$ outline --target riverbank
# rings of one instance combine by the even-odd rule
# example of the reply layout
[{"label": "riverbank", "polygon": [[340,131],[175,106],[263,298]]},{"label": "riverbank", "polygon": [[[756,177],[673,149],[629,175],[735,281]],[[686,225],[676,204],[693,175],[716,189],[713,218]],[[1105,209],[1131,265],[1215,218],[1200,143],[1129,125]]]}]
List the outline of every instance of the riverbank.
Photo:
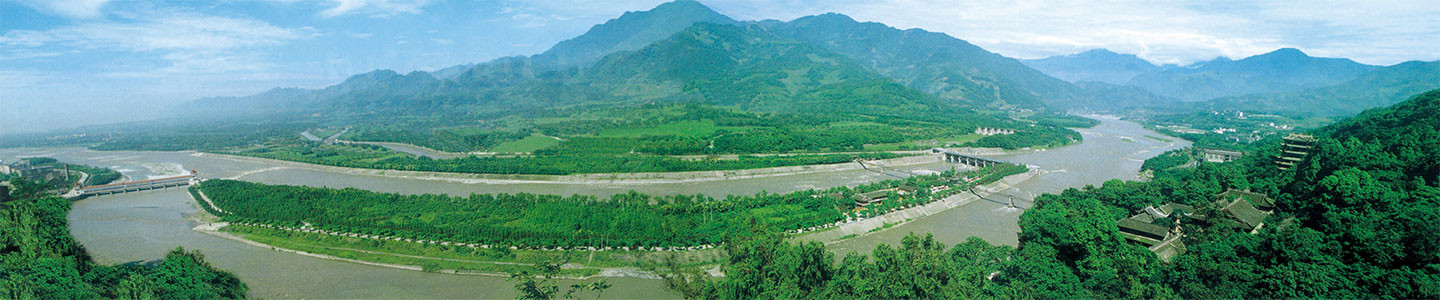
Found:
[{"label": "riverbank", "polygon": [[[937,162],[940,158],[930,155],[921,155],[866,161],[866,166],[852,162],[833,164],[716,171],[617,173],[606,173],[558,175],[508,174],[485,174],[395,170],[342,167],[246,156],[190,151],[185,151],[191,155],[214,157],[234,161],[271,164],[284,167],[308,169],[329,172],[397,178],[492,184],[549,183],[582,185],[595,184],[666,184],[747,179],[866,169],[876,166],[887,167],[900,167]],[[990,150],[970,150],[974,151],[992,151]]]},{"label": "riverbank", "polygon": [[[255,232],[259,230],[283,231],[276,229],[224,222],[201,222],[191,229],[197,232],[279,252],[329,260],[395,269],[442,274],[499,277],[509,278],[511,274],[523,272],[537,273],[536,263],[565,261],[561,271],[555,278],[578,280],[597,278],[625,278],[658,279],[659,276],[642,268],[644,264],[659,264],[672,259],[683,265],[695,266],[704,269],[713,269],[724,257],[723,251],[715,249],[684,251],[569,251],[509,250],[514,253],[511,259],[488,259],[460,254],[438,255],[432,254],[464,246],[405,240],[371,238],[350,234],[332,234],[309,232],[292,232],[298,236],[286,237]],[[414,251],[393,251],[394,244],[407,244]],[[201,219],[214,219],[207,215]]]},{"label": "riverbank", "polygon": [[[588,257],[587,263],[566,263],[565,278],[582,280],[597,277],[658,278],[655,274],[642,270],[642,265],[672,261],[711,270],[711,274],[719,276],[716,265],[724,260],[724,252],[718,247],[635,249],[583,249],[575,250],[499,248],[485,245],[444,242],[329,231],[302,227],[298,228],[251,224],[233,224],[225,222],[203,222],[192,229],[197,232],[242,242],[246,244],[282,252],[330,260],[406,270],[459,275],[504,276],[525,270],[537,262],[568,258],[573,253]],[[1031,178],[1044,171],[1030,170],[1023,173],[1008,176],[966,192],[922,205],[893,210],[881,215],[838,224],[812,232],[793,236],[797,240],[816,240],[821,237],[835,240],[820,240],[828,244],[860,236],[866,233],[964,205]],[[191,193],[193,204],[212,208],[204,211],[218,210],[205,194]],[[506,259],[488,259],[484,257],[498,251],[510,256]],[[471,250],[456,251],[459,247]],[[215,219],[207,213],[207,220]]]},{"label": "riverbank", "polygon": [[1016,185],[1034,178],[1047,172],[1039,169],[1032,169],[1027,172],[1008,176],[989,184],[976,187],[973,193],[961,193],[936,201],[925,204],[897,210],[879,216],[847,222],[833,227],[800,234],[792,237],[792,239],[802,241],[817,241],[828,245],[843,242],[851,239],[885,231],[903,224],[966,205],[1011,188]]}]

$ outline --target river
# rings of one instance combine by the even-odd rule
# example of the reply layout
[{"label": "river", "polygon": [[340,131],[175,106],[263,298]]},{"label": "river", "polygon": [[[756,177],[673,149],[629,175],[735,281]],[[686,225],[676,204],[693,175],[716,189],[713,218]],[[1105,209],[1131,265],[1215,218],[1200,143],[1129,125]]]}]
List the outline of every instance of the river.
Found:
[{"label": "river", "polygon": [[[192,231],[199,210],[182,188],[94,197],[75,203],[69,217],[72,233],[101,264],[160,259],[166,251],[178,246],[203,252],[214,265],[233,272],[251,287],[251,295],[262,298],[514,298],[510,282],[496,277],[445,275],[367,266],[282,253]],[[402,178],[325,171],[187,152],[93,151],[77,148],[50,148],[46,149],[0,149],[0,158],[9,161],[19,157],[49,156],[68,162],[116,168],[132,180],[178,175],[187,170],[196,170],[204,178],[232,178],[260,183],[359,188],[386,192],[454,194],[516,192],[599,195],[605,196],[632,190],[657,194],[751,194],[763,191],[779,192],[857,184],[894,178],[864,169],[757,178],[679,183],[624,184],[516,183],[489,183],[458,180]],[[1160,136],[1134,123],[1104,118],[1100,126],[1081,130],[1086,142],[1053,150],[994,156],[1003,160],[1027,163],[1048,171],[1003,193],[1016,195],[1021,208],[1033,195],[1104,182],[1109,179],[1134,179],[1141,161],[1167,150],[1189,146],[1183,141],[1161,142],[1144,136]],[[993,243],[1015,245],[1019,209],[1007,209],[1004,204],[979,201],[873,234],[829,246],[839,252],[867,251],[879,243],[895,243],[908,232],[930,232],[949,245],[975,235]],[[609,278],[613,286],[604,298],[677,298],[658,280],[629,278]],[[952,166],[938,162],[907,166],[901,170],[946,170]]]}]

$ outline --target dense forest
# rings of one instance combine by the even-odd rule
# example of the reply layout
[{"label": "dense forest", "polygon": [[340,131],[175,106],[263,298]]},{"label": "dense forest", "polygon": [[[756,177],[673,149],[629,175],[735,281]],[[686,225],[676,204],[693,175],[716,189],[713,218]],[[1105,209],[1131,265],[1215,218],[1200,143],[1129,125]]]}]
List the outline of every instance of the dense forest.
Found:
[{"label": "dense forest", "polygon": [[[1274,138],[1257,152],[1231,163],[1206,163],[1159,173],[1148,182],[1110,181],[1099,187],[1090,186],[1042,196],[1020,218],[1019,247],[996,246],[974,239],[949,248],[927,237],[908,236],[899,248],[881,245],[869,254],[850,254],[837,262],[820,244],[792,244],[767,234],[763,226],[750,226],[752,234],[725,245],[730,257],[723,278],[710,278],[684,268],[669,268],[665,276],[671,287],[691,298],[992,298],[1055,299],[1084,298],[1351,298],[1440,298],[1440,227],[1433,220],[1440,218],[1440,151],[1440,95],[1440,91],[1432,91],[1390,108],[1375,109],[1314,132],[1320,140],[1316,151],[1293,170],[1278,170],[1272,159],[1278,152]],[[1115,222],[1146,206],[1174,203],[1193,205],[1197,213],[1215,217],[1222,214],[1215,195],[1233,189],[1261,192],[1276,200],[1276,210],[1255,233],[1227,218],[1177,218],[1188,250],[1166,262],[1147,249],[1125,241]]]},{"label": "dense forest", "polygon": [[[270,185],[228,180],[207,180],[197,189],[212,199],[221,212],[211,211],[231,222],[262,225],[299,226],[304,224],[325,230],[525,248],[579,247],[684,247],[717,244],[726,240],[742,225],[757,222],[785,230],[808,228],[876,214],[894,208],[922,204],[961,192],[959,188],[932,193],[928,187],[989,183],[1008,175],[1026,171],[1023,166],[1006,165],[965,172],[913,177],[850,187],[802,191],[784,194],[763,193],[747,196],[726,196],[724,200],[702,195],[653,196],[634,192],[614,195],[605,200],[583,195],[568,196],[527,194],[473,194],[467,197],[440,195],[406,195],[359,190]],[[862,208],[856,205],[853,195],[890,188],[891,199]],[[918,187],[914,194],[900,195],[892,189],[902,185]],[[966,177],[978,178],[972,184],[954,180]]]},{"label": "dense forest", "polygon": [[0,299],[89,299],[100,298],[123,299],[233,299],[246,297],[247,287],[231,274],[209,265],[199,253],[178,248],[168,253],[160,260],[119,265],[101,265],[94,263],[84,249],[69,234],[66,217],[70,206],[69,200],[43,194],[41,184],[22,180],[11,180],[17,188],[12,192],[12,201],[0,203]]}]

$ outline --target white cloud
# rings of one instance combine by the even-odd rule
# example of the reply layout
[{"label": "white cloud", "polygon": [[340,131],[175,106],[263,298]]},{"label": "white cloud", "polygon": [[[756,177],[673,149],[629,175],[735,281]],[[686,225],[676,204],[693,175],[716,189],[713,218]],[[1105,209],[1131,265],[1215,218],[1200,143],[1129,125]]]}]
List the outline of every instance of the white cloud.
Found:
[{"label": "white cloud", "polygon": [[[289,41],[308,37],[304,29],[295,30],[278,27],[258,20],[232,18],[183,13],[169,13],[156,18],[120,20],[126,22],[106,21],[89,22],[42,31],[30,30],[11,30],[0,36],[0,60],[27,60],[60,56],[67,52],[90,56],[105,52],[149,54],[167,64],[149,69],[132,67],[121,73],[107,74],[118,77],[156,77],[165,74],[210,72],[251,71],[266,67],[263,54],[249,49],[279,45]],[[115,63],[136,63],[128,60]]]},{"label": "white cloud", "polygon": [[45,12],[68,18],[81,19],[85,19],[98,18],[103,16],[102,8],[111,0],[21,0],[20,3]]},{"label": "white cloud", "polygon": [[295,31],[278,27],[256,20],[197,15],[180,15],[129,23],[104,22],[100,23],[88,23],[43,31],[17,30],[6,32],[0,39],[0,45],[34,47],[56,44],[78,48],[93,49],[139,51],[174,50],[215,50],[274,45],[303,36]]},{"label": "white cloud", "polygon": [[350,14],[364,14],[373,17],[386,17],[403,14],[420,14],[423,12],[422,8],[431,2],[428,0],[329,0],[334,6],[324,10],[319,13],[320,17],[330,18]]}]

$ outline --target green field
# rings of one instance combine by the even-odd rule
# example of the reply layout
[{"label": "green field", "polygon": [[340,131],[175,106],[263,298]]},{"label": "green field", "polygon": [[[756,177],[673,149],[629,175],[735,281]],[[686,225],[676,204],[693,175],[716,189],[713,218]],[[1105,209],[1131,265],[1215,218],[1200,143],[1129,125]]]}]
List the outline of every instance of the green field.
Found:
[{"label": "green field", "polygon": [[322,139],[327,138],[335,134],[340,132],[343,128],[321,128],[317,129],[310,130],[312,134]]},{"label": "green field", "polygon": [[490,152],[521,153],[527,153],[552,146],[560,143],[560,141],[552,137],[535,134],[519,140],[504,142],[490,149]]},{"label": "green field", "polygon": [[963,144],[977,140],[985,136],[977,134],[964,134],[944,137],[928,140],[911,141],[898,143],[876,144],[868,144],[864,146],[863,150],[870,151],[893,151],[916,150],[923,150],[938,147],[945,147],[950,144]]}]

